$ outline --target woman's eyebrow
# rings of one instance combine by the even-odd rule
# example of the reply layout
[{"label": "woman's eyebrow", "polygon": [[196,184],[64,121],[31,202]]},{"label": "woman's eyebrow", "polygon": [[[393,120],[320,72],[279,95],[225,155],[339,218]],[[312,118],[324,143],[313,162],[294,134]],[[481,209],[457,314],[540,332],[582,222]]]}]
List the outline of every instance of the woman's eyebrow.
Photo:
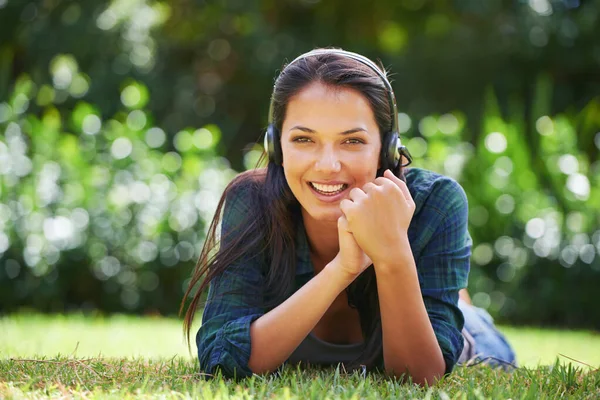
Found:
[{"label": "woman's eyebrow", "polygon": [[[307,127],[306,127],[298,125],[291,128],[290,131],[295,130],[299,130],[304,132],[313,134],[317,132]],[[346,135],[358,132],[367,132],[367,130],[363,128],[357,127],[339,133],[339,134],[344,135]]]}]

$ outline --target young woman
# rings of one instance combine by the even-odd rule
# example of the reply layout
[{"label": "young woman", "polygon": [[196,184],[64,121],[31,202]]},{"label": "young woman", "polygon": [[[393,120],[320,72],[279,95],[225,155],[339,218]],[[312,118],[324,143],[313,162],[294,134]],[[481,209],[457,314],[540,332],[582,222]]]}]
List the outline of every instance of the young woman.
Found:
[{"label": "young woman", "polygon": [[[461,186],[452,179],[423,169],[406,167],[410,162],[410,155],[398,140],[395,97],[383,70],[361,55],[340,50],[318,49],[298,57],[284,68],[274,84],[265,143],[269,166],[240,174],[225,190],[209,230],[209,234],[184,299],[202,279],[186,314],[184,325],[189,343],[189,330],[203,290],[209,289],[201,326],[196,337],[201,370],[212,373],[219,369],[226,375],[240,377],[277,370],[284,362],[326,365],[344,363],[348,370],[362,365],[397,376],[407,374],[417,383],[431,382],[451,371],[463,353],[463,361],[476,355],[514,360],[513,352],[485,314],[459,298],[459,291],[467,286],[471,241],[467,228],[468,201]],[[462,328],[474,327],[470,334]]]}]

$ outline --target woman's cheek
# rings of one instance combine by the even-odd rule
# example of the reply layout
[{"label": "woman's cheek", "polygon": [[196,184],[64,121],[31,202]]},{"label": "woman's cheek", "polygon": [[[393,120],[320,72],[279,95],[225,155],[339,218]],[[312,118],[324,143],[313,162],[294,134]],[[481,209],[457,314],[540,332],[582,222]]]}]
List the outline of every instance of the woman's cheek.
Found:
[{"label": "woman's cheek", "polygon": [[350,159],[349,159],[347,164],[358,170],[362,171],[363,174],[369,176],[369,181],[374,180],[378,168],[379,160],[379,154],[375,154],[372,152],[365,153],[358,152]]}]

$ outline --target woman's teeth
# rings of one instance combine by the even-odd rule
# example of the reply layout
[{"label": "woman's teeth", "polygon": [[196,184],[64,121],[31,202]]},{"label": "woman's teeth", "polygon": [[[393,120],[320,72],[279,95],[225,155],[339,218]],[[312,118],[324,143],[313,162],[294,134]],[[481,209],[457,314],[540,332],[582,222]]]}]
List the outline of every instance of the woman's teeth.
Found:
[{"label": "woman's teeth", "polygon": [[316,183],[310,182],[310,185],[318,192],[325,195],[333,195],[337,194],[341,192],[347,188],[347,184],[329,185],[320,184]]}]

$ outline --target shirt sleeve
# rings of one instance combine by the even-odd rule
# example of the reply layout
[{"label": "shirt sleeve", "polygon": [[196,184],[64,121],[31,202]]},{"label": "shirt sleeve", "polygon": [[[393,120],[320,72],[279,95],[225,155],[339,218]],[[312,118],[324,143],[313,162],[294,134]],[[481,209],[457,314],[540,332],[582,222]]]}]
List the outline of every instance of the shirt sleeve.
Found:
[{"label": "shirt sleeve", "polygon": [[[196,337],[200,370],[213,375],[219,369],[225,377],[242,378],[253,374],[248,365],[251,347],[250,338],[250,324],[264,314],[264,310],[255,304],[261,299],[263,285],[261,257],[255,254],[243,258],[228,266],[223,273],[214,278],[210,283],[201,326]],[[248,215],[248,207],[244,199],[244,193],[229,193],[226,198],[221,225],[221,240],[224,245],[235,238],[235,233]]]},{"label": "shirt sleeve", "polygon": [[468,231],[468,202],[463,188],[455,181],[445,177],[434,189],[437,193],[431,197],[427,208],[431,214],[432,228],[433,234],[425,245],[417,264],[417,268],[424,302],[430,321],[446,362],[446,373],[451,372],[461,354],[464,344],[461,332],[464,324],[464,319],[462,313],[458,307],[458,290],[467,287],[472,241]]}]

